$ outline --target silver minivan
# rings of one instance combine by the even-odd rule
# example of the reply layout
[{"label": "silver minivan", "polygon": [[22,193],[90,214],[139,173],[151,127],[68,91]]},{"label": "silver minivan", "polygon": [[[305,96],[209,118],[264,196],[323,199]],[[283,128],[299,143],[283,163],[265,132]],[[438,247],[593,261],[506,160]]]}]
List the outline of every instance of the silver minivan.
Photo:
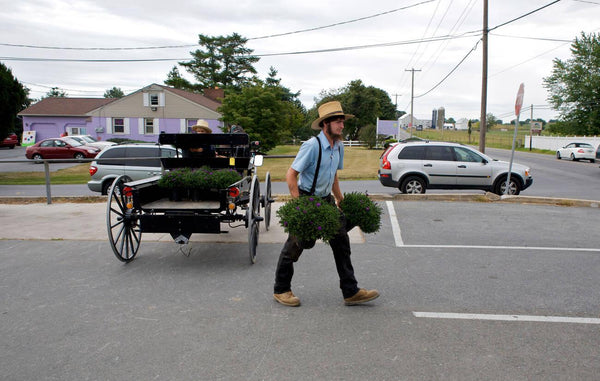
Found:
[{"label": "silver minivan", "polygon": [[[470,147],[455,143],[428,141],[415,141],[411,142],[392,144],[381,154],[378,175],[381,185],[397,188],[403,193],[425,193],[427,189],[478,189],[493,192],[502,196],[506,191],[506,180],[508,176],[509,162],[495,160]],[[533,181],[529,167],[513,162],[508,194],[517,195],[523,190],[529,187]]]},{"label": "silver minivan", "polygon": [[167,145],[160,145],[153,143],[136,143],[110,146],[99,153],[90,164],[89,172],[91,176],[91,180],[87,183],[89,190],[105,195],[115,178],[121,175],[127,175],[133,180],[138,180],[155,176],[160,175],[162,171],[160,158],[173,157],[177,156],[177,152],[174,147]]}]

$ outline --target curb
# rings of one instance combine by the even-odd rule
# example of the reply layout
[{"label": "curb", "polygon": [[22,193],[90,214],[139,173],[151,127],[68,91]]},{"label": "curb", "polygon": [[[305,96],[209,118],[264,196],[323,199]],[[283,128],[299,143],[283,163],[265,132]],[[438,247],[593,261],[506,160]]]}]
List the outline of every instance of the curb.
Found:
[{"label": "curb", "polygon": [[[581,207],[600,208],[600,200],[588,200],[546,197],[524,196],[501,196],[488,192],[484,194],[378,194],[369,194],[370,198],[377,201],[436,201],[459,202],[474,202],[489,203],[493,202],[508,203],[529,204],[550,205],[568,207]],[[52,203],[99,203],[107,201],[107,196],[60,196],[56,197],[52,197]],[[0,197],[0,204],[24,204],[47,203],[47,197],[23,197],[15,196],[13,197]],[[276,202],[287,202],[291,197],[287,194],[281,194],[279,195],[272,195]]]}]

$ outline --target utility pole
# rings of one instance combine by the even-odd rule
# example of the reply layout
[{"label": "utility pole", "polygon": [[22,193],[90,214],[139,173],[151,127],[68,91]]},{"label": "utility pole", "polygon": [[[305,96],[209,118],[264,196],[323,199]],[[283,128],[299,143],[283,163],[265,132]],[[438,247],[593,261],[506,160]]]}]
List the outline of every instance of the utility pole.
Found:
[{"label": "utility pole", "polygon": [[486,118],[487,110],[486,112],[487,104],[487,83],[488,61],[488,0],[483,0],[483,31],[482,42],[483,46],[482,73],[481,107],[480,118],[480,130],[479,149],[483,154],[485,151],[485,143],[487,124]]},{"label": "utility pole", "polygon": [[414,115],[413,111],[414,97],[414,72],[416,71],[420,71],[422,70],[417,70],[413,68],[411,69],[405,69],[405,71],[410,71],[412,72],[411,91],[411,108],[410,115],[411,113],[410,132],[410,137],[412,137],[412,133],[414,125]]}]

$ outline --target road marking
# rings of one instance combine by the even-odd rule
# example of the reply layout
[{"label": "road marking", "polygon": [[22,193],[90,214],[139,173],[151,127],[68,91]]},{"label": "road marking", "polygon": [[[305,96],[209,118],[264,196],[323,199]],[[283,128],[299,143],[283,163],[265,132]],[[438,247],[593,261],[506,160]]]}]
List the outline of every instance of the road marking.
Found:
[{"label": "road marking", "polygon": [[401,232],[397,217],[394,206],[392,201],[386,201],[387,206],[391,224],[392,231],[394,236],[395,244],[397,247],[404,246],[404,244],[401,236]]},{"label": "road marking", "polygon": [[404,248],[438,248],[461,249],[471,249],[514,250],[546,251],[564,251],[587,252],[600,252],[600,248],[580,248],[558,247],[547,247],[525,246],[495,246],[473,245],[405,245],[403,244],[399,245],[396,242],[396,246],[401,246]]},{"label": "road marking", "polygon": [[588,324],[600,324],[600,318],[567,317],[555,316],[516,315],[484,314],[454,313],[419,312],[412,312],[415,317],[425,318],[448,319],[482,320],[520,322],[540,322],[563,323]]}]

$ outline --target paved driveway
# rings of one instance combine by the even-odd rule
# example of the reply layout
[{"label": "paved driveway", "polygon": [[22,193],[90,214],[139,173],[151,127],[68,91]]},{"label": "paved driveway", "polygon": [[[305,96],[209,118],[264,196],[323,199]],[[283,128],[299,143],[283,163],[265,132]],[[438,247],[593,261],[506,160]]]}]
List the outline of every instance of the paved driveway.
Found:
[{"label": "paved driveway", "polygon": [[[0,364],[5,379],[214,380],[289,380],[322,379],[371,380],[426,379],[494,380],[521,379],[595,379],[600,371],[599,299],[600,279],[600,237],[595,234],[599,208],[569,208],[553,206],[450,202],[388,202],[384,202],[384,227],[378,234],[358,237],[353,245],[354,264],[361,286],[378,288],[383,296],[366,306],[344,307],[329,246],[321,243],[303,255],[296,267],[293,288],[304,304],[298,308],[288,308],[272,302],[273,273],[282,244],[262,233],[256,265],[249,265],[246,242],[192,242],[186,255],[173,242],[143,239],[138,258],[126,265],[116,260],[106,240],[68,238],[65,227],[78,223],[76,218],[55,227],[54,239],[13,239],[5,233],[0,241],[0,284],[2,288]],[[21,230],[36,230],[36,223],[22,219]],[[49,211],[60,204],[39,204],[37,208]],[[0,216],[8,209],[0,204]]]}]

